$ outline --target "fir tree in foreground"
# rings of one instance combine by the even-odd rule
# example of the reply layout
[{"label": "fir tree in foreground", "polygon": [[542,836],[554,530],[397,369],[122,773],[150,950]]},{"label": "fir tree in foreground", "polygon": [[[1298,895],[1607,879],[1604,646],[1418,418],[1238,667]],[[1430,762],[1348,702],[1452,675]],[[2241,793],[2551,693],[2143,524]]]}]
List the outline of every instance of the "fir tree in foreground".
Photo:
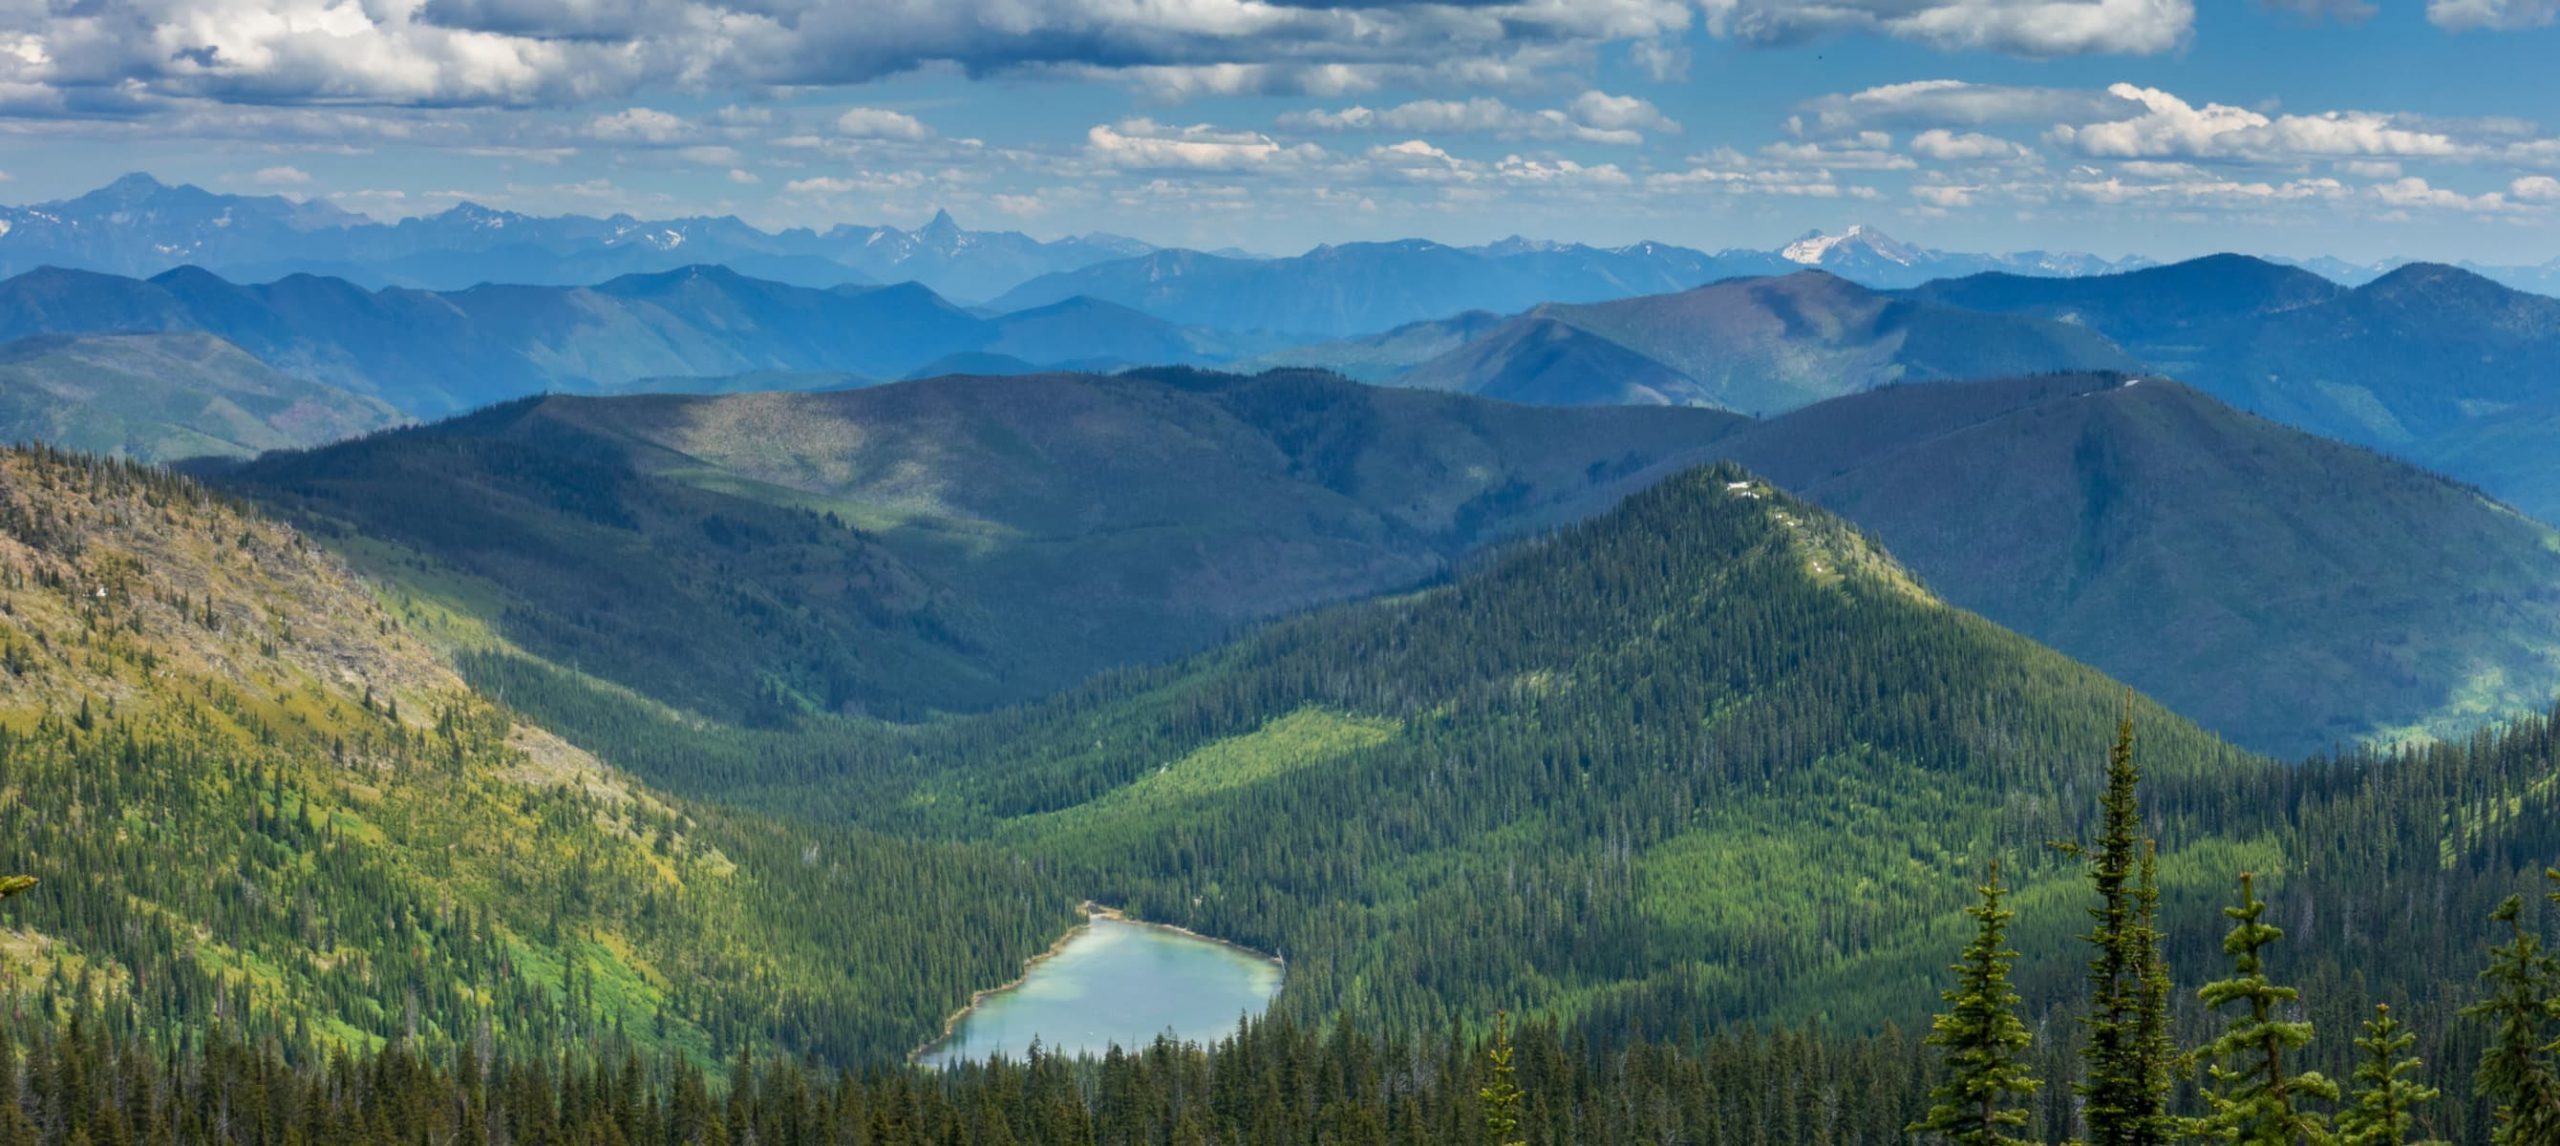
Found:
[{"label": "fir tree in foreground", "polygon": [[2090,1146],[2168,1146],[2176,1126],[2167,1111],[2172,1076],[2166,1017],[2168,978],[2156,923],[2156,872],[2142,831],[2129,692],[2110,755],[2101,837],[2094,846],[2068,846],[2064,850],[2084,858],[2100,903],[2089,910],[2095,925],[2085,938],[2095,951],[2090,961],[2089,1037],[2082,1051],[2085,1069],[2077,1088],[2082,1096]]},{"label": "fir tree in foreground", "polygon": [[[2481,977],[2488,982],[2488,997],[2462,1011],[2465,1015],[2489,1019],[2495,1026],[2479,1067],[2475,1092],[2495,1102],[2497,1123],[2491,1141],[2498,1146],[2549,1146],[2560,1141],[2560,1069],[2555,1068],[2554,1024],[2560,1017],[2560,962],[2544,949],[2539,936],[2526,924],[2524,899],[2510,896],[2493,912],[2492,919],[2509,927],[2510,941],[2492,949],[2490,965]],[[2547,878],[2560,884],[2560,868],[2546,873]],[[2549,897],[2560,903],[2560,892]]]},{"label": "fir tree in foreground", "polygon": [[2447,1146],[2442,1140],[2409,1141],[2417,1120],[2414,1109],[2439,1097],[2439,1091],[2408,1077],[2423,1068],[2420,1059],[2404,1056],[2417,1038],[2392,1017],[2388,1005],[2376,1005],[2376,1017],[2364,1023],[2364,1036],[2354,1043],[2365,1054],[2352,1079],[2357,1087],[2350,1103],[2335,1119],[2338,1146]]},{"label": "fir tree in foreground", "polygon": [[2199,1057],[2212,1060],[2207,1116],[2196,1125],[2204,1140],[2243,1146],[2300,1146],[2329,1143],[2325,1121],[2317,1112],[2300,1108],[2302,1098],[2337,1101],[2339,1087],[2316,1072],[2290,1073],[2285,1056],[2308,1046],[2314,1035],[2312,1023],[2279,1019],[2277,1009],[2298,999],[2299,991],[2274,984],[2266,975],[2265,951],[2283,937],[2283,930],[2263,921],[2266,904],[2255,896],[2252,875],[2241,874],[2241,905],[2224,910],[2235,923],[2222,948],[2234,959],[2234,977],[2208,984],[2198,994],[2210,1009],[2241,1003],[2247,1010],[2233,1018],[2224,1033],[2199,1051]]},{"label": "fir tree in foreground", "polygon": [[2026,1125],[2029,1111],[2009,1103],[2032,1096],[2041,1086],[2024,1061],[2032,1038],[2015,1011],[2022,998],[2011,986],[2010,973],[2019,953],[2006,946],[2006,930],[2015,913],[2004,907],[1998,862],[1992,862],[1987,882],[1978,889],[1983,902],[1967,911],[1978,923],[1976,935],[1954,966],[1957,985],[1941,994],[1951,1009],[1935,1019],[1928,1043],[1941,1048],[1947,1076],[1932,1093],[1932,1105],[1925,1118],[1908,1129],[1954,1146],[2028,1146],[2028,1140],[2010,1134]]},{"label": "fir tree in foreground", "polygon": [[1498,1013],[1493,1042],[1487,1049],[1485,1066],[1488,1080],[1477,1094],[1483,1105],[1488,1146],[1521,1146],[1513,1137],[1519,1122],[1519,1112],[1524,1093],[1517,1084],[1507,1013]]}]

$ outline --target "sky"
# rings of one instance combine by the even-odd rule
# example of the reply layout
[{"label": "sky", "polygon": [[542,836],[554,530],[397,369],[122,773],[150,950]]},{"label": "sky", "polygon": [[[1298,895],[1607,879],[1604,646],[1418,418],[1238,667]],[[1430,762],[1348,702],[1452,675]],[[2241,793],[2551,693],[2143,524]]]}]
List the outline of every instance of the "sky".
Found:
[{"label": "sky", "polygon": [[0,0],[0,202],[65,198],[135,169],[220,191],[317,197],[381,218],[433,213],[463,201],[542,214],[737,215],[764,227],[918,222],[946,207],[966,226],[1052,236],[1102,230],[1170,245],[1293,253],[1319,243],[1413,237],[1471,244],[1513,235],[1611,245],[1650,239],[1711,249],[1773,246],[1805,231],[1868,223],[1906,240],[1951,250],[2061,250],[2171,258],[2216,251],[2540,264],[2560,249],[2560,0],[1038,0]]}]

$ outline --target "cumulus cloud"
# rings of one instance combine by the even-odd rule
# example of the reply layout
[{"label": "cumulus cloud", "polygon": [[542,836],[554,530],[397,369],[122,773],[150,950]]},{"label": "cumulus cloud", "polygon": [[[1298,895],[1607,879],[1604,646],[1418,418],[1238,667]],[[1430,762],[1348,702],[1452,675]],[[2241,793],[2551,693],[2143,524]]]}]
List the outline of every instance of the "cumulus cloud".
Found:
[{"label": "cumulus cloud", "polygon": [[860,5],[819,0],[109,0],[0,4],[0,89],[60,101],[71,91],[205,97],[246,103],[525,104],[581,102],[663,84],[697,89],[856,84],[942,62],[973,75],[1073,68],[1136,74],[1146,69],[1196,69],[1205,83],[1334,85],[1343,91],[1384,69],[1430,69],[1458,79],[1541,73],[1584,60],[1601,44],[1675,42],[1696,20],[1686,0],[1495,0],[1484,2],[1189,0],[1164,5],[1108,0],[885,0]]},{"label": "cumulus cloud", "polygon": [[1290,113],[1280,118],[1284,126],[1313,130],[1408,133],[1479,133],[1514,139],[1558,140],[1629,145],[1643,143],[1645,131],[1677,133],[1681,127],[1644,99],[1588,90],[1564,108],[1522,109],[1490,96],[1461,100],[1420,100],[1382,109],[1354,106],[1337,110],[1318,110]]},{"label": "cumulus cloud", "polygon": [[855,138],[892,139],[915,141],[926,139],[933,134],[932,130],[912,116],[892,110],[868,107],[853,107],[842,112],[833,123],[839,135]]},{"label": "cumulus cloud", "polygon": [[2510,184],[2509,193],[2514,200],[2536,203],[2560,203],[2560,180],[2550,176],[2529,176],[2516,179]]},{"label": "cumulus cloud", "polygon": [[2510,31],[2549,26],[2560,19],[2560,0],[2429,0],[2426,13],[2430,22],[2441,28],[2455,32],[2478,31]]},{"label": "cumulus cloud", "polygon": [[312,183],[312,177],[306,172],[293,166],[273,166],[258,170],[251,177],[252,182],[262,186],[279,187],[300,186]]},{"label": "cumulus cloud", "polygon": [[1830,34],[1863,33],[1883,35],[1945,49],[1991,50],[2036,58],[2091,54],[2154,54],[2181,47],[2193,30],[2195,10],[2192,0],[1828,0],[1816,4],[1795,0],[1702,0],[1711,32],[1753,41],[1787,43]]},{"label": "cumulus cloud", "polygon": [[2116,83],[2109,93],[2142,104],[2143,115],[2107,123],[2056,126],[2049,136],[2057,145],[2094,157],[2129,158],[2189,157],[2247,161],[2277,161],[2307,157],[2456,158],[2467,146],[2444,132],[2406,124],[2392,115],[2357,111],[2271,116],[2245,108],[2209,102],[2199,107],[2159,89]]}]

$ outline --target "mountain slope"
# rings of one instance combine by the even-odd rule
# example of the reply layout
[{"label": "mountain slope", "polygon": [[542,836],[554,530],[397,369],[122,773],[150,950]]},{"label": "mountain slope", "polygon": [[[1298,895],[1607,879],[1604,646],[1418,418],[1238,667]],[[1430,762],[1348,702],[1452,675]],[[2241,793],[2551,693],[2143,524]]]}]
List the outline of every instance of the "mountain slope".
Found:
[{"label": "mountain slope", "polygon": [[411,557],[430,559],[429,592],[471,602],[509,641],[668,701],[732,719],[777,720],[810,710],[911,715],[1038,696],[1106,667],[1189,652],[1252,619],[1418,583],[1483,541],[1592,514],[1740,422],[1713,411],[1535,410],[1456,396],[1371,388],[1308,373],[1244,377],[1176,372],[1114,377],[955,378],[828,393],[536,400],[315,452],[272,456],[224,475],[231,487],[307,516],[314,528],[402,547],[382,567],[401,578]]},{"label": "mountain slope", "polygon": [[2178,712],[2251,748],[2293,757],[2371,738],[2465,734],[2486,721],[2543,709],[2560,690],[2560,535],[2464,487],[2365,450],[2333,444],[2242,413],[2175,382],[2100,375],[1900,387],[1837,399],[1759,425],[1719,449],[1870,530],[1948,599],[2127,680]]},{"label": "mountain slope", "polygon": [[[1777,278],[1729,280],[1686,292],[1591,304],[1541,306],[1486,335],[1398,376],[1398,384],[1473,392],[1523,371],[1540,378],[1539,392],[1605,401],[1631,366],[1627,359],[1590,356],[1599,373],[1572,386],[1540,363],[1556,339],[1520,329],[1550,322],[1593,336],[1689,381],[1676,400],[1748,412],[1776,412],[1895,381],[1989,376],[2038,370],[2125,368],[2133,361],[2106,339],[2077,327],[2038,318],[1994,316],[1899,300],[1823,272],[1802,272]],[[1667,394],[1664,376],[1653,374],[1647,388]]]},{"label": "mountain slope", "polygon": [[622,1047],[712,1065],[740,1046],[783,1048],[836,1058],[891,1055],[927,1035],[947,1009],[1049,941],[1073,903],[1061,889],[982,851],[832,832],[823,840],[748,818],[678,806],[475,693],[342,563],[295,533],[158,470],[57,454],[0,451],[0,744],[0,865],[40,877],[36,890],[10,900],[0,942],[0,987],[13,1013],[75,1014],[133,1032],[222,1029],[312,1062],[406,1038],[431,1058],[473,1051],[539,1059]]},{"label": "mountain slope", "polygon": [[[1507,548],[1446,586],[1294,618],[1167,669],[1104,682],[1000,721],[915,730],[883,754],[922,753],[914,789],[782,796],[803,808],[922,810],[1059,866],[1110,903],[1288,956],[1284,1007],[1317,1016],[1343,1005],[1388,1024],[1536,1002],[1550,1014],[1640,1017],[1646,1024],[1789,1015],[1817,981],[1838,989],[1819,1005],[1870,1022],[1892,992],[1922,1000],[1963,897],[1960,874],[1999,854],[2021,885],[2067,894],[2070,867],[2041,844],[2082,834],[2120,692],[2099,674],[1930,597],[1879,548],[1838,520],[1728,466],[1689,470],[1549,539]],[[2176,793],[2258,774],[2259,765],[2146,702],[2136,705],[2155,782]],[[2164,864],[2181,919],[2235,853],[2272,857],[2245,841],[2234,852],[2172,825]],[[2059,941],[2038,951],[2037,982],[2068,965]],[[839,772],[858,787],[880,773],[866,762]]]},{"label": "mountain slope", "polygon": [[252,456],[265,450],[316,445],[396,424],[400,415],[383,402],[279,373],[231,344],[205,334],[41,336],[0,345],[0,441],[40,441],[78,450],[155,462],[205,456]]}]

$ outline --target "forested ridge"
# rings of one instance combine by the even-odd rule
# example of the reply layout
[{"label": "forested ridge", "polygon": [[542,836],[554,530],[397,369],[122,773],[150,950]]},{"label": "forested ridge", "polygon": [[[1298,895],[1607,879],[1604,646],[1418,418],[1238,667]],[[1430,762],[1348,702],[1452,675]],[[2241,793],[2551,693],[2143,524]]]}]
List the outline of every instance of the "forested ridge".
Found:
[{"label": "forested ridge", "polygon": [[[1113,675],[1036,705],[904,726],[837,718],[749,730],[689,719],[565,669],[500,651],[465,656],[459,680],[332,558],[256,514],[154,470],[23,451],[7,464],[2,866],[40,879],[2,910],[21,1109],[39,1140],[435,1141],[1483,1142],[1484,1045],[1493,1013],[1522,1013],[1519,1141],[1892,1142],[1926,1112],[1939,1069],[1919,1036],[1973,924],[1970,885],[1996,859],[2014,888],[2017,1009],[2033,1038],[2032,1140],[2078,1134],[2088,864],[2048,845],[2130,831],[2156,843],[2160,951],[2177,988],[2160,1025],[2177,1047],[2204,1047],[2226,1024],[2195,992],[2223,966],[2221,911],[2244,870],[2287,935],[2274,960],[2314,1030],[2301,1062],[2349,1078],[2356,1026],[2387,1002],[2446,1093],[2428,1116],[2448,1138],[2484,1142],[2493,1102],[2469,1094],[2491,1027],[2467,1016],[2500,902],[2531,887],[2559,847],[2553,721],[2532,717],[2464,742],[2285,764],[2241,753],[2085,668],[1936,600],[1865,536],[1730,465],[1693,470],[1588,523],[1486,555],[1431,589],[1292,617],[1186,661]],[[1290,977],[1275,1014],[1230,1046],[915,1074],[899,1063],[954,1006],[1051,941],[1086,897],[1288,956]],[[2110,734],[2129,712],[2145,780],[2131,819],[2110,812]],[[2205,1089],[2189,1069],[2174,1090],[2181,1112],[2202,1112]]]},{"label": "forested ridge", "polygon": [[793,828],[659,797],[465,687],[333,558],[290,531],[159,470],[46,452],[0,453],[0,834],[0,866],[40,880],[9,903],[0,942],[0,990],[21,1015],[63,1017],[94,1006],[93,1033],[158,1041],[220,1025],[295,1062],[407,1040],[423,1048],[487,1045],[526,1054],[585,1045],[609,1034],[648,1052],[713,1064],[732,1046],[764,1046],[844,1060],[900,1053],[978,987],[1001,979],[1069,922],[1075,897],[1040,873],[978,847]]}]

